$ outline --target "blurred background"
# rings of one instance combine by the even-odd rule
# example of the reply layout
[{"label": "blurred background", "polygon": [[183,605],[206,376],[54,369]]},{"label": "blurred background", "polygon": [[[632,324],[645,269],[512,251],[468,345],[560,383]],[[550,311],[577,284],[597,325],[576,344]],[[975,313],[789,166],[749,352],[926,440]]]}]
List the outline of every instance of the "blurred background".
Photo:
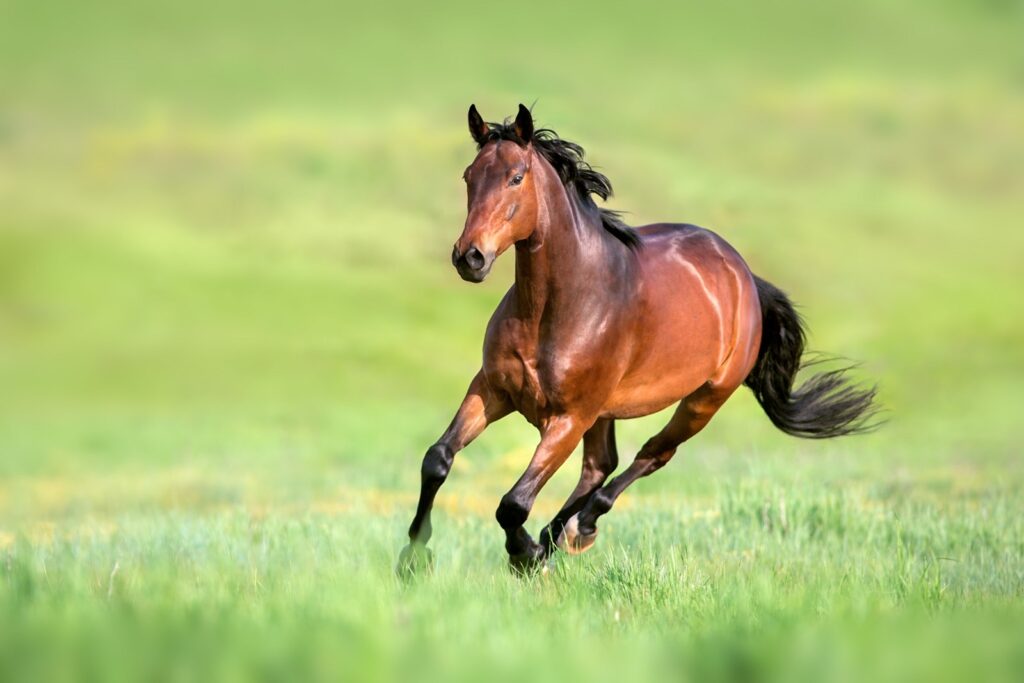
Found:
[{"label": "blurred background", "polygon": [[[393,679],[434,672],[471,677],[479,668],[434,646],[455,639],[494,674],[549,660],[554,674],[657,666],[703,679],[744,673],[794,675],[793,660],[774,657],[824,617],[842,644],[865,637],[882,663],[891,650],[867,623],[882,613],[895,634],[915,615],[945,614],[954,633],[964,608],[1003,637],[1017,621],[1024,585],[1019,414],[1024,373],[1024,230],[1024,5],[1016,0],[657,3],[156,2],[45,3],[3,0],[0,9],[0,510],[0,668],[8,679],[154,676],[268,678],[298,672]],[[803,307],[813,347],[863,362],[858,378],[879,384],[890,423],[875,436],[825,443],[803,443],[776,433],[747,392],[739,393],[665,472],[634,487],[594,551],[555,587],[522,585],[506,577],[494,507],[528,460],[537,435],[517,416],[498,424],[461,456],[438,503],[436,584],[399,590],[389,572],[414,504],[421,454],[446,426],[479,362],[484,324],[511,280],[511,257],[480,287],[461,282],[447,256],[466,215],[462,171],[475,155],[464,114],[471,102],[492,122],[532,104],[536,121],[583,145],[617,190],[609,204],[634,222],[693,222],[723,234],[758,274],[784,288]],[[530,526],[537,531],[575,482],[576,458],[543,494]],[[667,418],[664,414],[620,426],[620,450],[626,459]],[[761,651],[745,649],[767,613],[780,625]],[[987,634],[968,652],[1011,673],[1021,660],[982,656]],[[221,635],[222,651],[205,652],[195,624]],[[838,646],[815,674],[847,670]],[[647,657],[652,642],[688,656]],[[956,677],[953,662],[939,658],[934,671]],[[650,591],[667,581],[677,587],[670,596]]]}]

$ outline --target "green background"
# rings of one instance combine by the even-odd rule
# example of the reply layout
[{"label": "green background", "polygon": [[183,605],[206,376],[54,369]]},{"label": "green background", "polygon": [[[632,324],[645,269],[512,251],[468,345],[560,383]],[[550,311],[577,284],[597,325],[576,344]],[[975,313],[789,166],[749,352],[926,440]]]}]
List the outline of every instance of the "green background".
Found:
[{"label": "green background", "polygon": [[[5,0],[0,5],[0,680],[201,680],[628,679],[660,675],[695,680],[1018,679],[1024,669],[1024,511],[1019,419],[1024,358],[1021,263],[1024,258],[1024,5],[1013,0],[551,4],[417,3],[45,3]],[[524,467],[538,437],[518,416],[498,423],[459,457],[435,512],[435,574],[405,588],[390,573],[415,503],[421,454],[445,427],[479,363],[483,325],[512,278],[509,256],[480,287],[459,281],[447,258],[466,215],[462,171],[474,155],[464,116],[471,101],[492,121],[533,103],[536,121],[581,144],[617,188],[611,203],[631,222],[686,221],[715,229],[735,246],[756,272],[791,293],[810,323],[812,348],[861,360],[858,379],[879,382],[889,423],[874,436],[808,443],[777,433],[745,390],[666,469],[634,486],[605,520],[595,549],[532,581],[509,577],[493,508]],[[578,454],[542,493],[529,526],[537,532],[575,483]],[[663,414],[618,425],[624,459],[668,418]]]}]

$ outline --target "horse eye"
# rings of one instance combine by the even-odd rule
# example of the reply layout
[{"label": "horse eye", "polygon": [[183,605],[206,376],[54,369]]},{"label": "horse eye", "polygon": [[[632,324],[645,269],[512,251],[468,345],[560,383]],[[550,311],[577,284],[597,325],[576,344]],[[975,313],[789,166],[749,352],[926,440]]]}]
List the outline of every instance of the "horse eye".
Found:
[{"label": "horse eye", "polygon": [[519,185],[523,180],[523,175],[521,174],[517,174],[511,179],[510,184],[511,185]]}]

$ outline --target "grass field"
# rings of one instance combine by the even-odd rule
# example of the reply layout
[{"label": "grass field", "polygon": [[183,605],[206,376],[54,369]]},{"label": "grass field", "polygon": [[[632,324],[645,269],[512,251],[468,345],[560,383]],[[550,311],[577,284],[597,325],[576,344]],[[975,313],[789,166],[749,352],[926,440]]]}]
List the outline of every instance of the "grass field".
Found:
[{"label": "grass field", "polygon": [[[1019,680],[1024,676],[1024,465],[1020,449],[1024,344],[1024,131],[1024,5],[1016,1],[807,2],[587,5],[177,3],[174,10],[144,3],[40,3],[5,0],[0,24],[0,681],[433,680]],[[536,120],[583,144],[617,187],[612,203],[636,223],[675,219],[712,227],[803,306],[813,347],[864,361],[858,377],[879,383],[889,423],[870,437],[817,443],[777,434],[745,390],[665,470],[633,487],[603,523],[596,548],[531,581],[509,576],[494,508],[530,457],[537,435],[516,416],[494,426],[458,458],[435,512],[436,573],[408,587],[391,575],[415,503],[421,454],[446,425],[479,361],[483,325],[512,277],[509,259],[480,287],[461,283],[447,259],[466,210],[460,174],[474,153],[463,119],[471,101],[492,121],[536,100]],[[576,482],[577,454],[541,495],[529,526],[538,532]],[[662,415],[619,424],[619,447],[625,459],[667,418]]]}]

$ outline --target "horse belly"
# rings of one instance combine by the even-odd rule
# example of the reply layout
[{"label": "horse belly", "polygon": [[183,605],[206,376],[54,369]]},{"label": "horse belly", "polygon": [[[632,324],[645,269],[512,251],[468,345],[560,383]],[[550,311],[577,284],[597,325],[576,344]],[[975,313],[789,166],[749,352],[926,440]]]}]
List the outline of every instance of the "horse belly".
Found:
[{"label": "horse belly", "polygon": [[[619,418],[637,417],[653,413],[672,405],[692,393],[706,383],[716,370],[715,349],[705,343],[687,345],[686,340],[691,335],[679,334],[673,338],[664,340],[641,341],[650,344],[652,351],[646,354],[642,363],[632,368],[621,380],[606,404],[605,412],[607,416]],[[713,337],[705,337],[704,341],[714,341]]]}]

